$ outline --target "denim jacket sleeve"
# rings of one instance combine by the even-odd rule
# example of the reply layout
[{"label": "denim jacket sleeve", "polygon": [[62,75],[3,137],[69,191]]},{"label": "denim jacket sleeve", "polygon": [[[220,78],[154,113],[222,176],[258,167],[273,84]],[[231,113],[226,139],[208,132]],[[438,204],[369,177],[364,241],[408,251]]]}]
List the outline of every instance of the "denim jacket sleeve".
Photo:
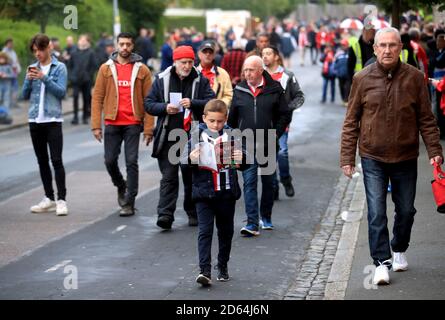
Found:
[{"label": "denim jacket sleeve", "polygon": [[66,67],[63,63],[59,63],[56,68],[55,72],[51,75],[45,75],[42,79],[42,81],[45,85],[46,90],[51,93],[58,98],[61,99],[65,96],[66,92],[67,80],[67,71]]},{"label": "denim jacket sleeve", "polygon": [[32,87],[32,81],[34,80],[31,80],[25,77],[24,83],[22,89],[22,98],[25,100],[29,100],[31,95]]}]

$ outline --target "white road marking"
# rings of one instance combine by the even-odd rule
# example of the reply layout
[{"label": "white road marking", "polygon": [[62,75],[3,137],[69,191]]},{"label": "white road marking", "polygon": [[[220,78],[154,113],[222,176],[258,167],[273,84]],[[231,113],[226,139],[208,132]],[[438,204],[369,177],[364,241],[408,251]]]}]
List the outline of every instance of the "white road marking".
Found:
[{"label": "white road marking", "polygon": [[111,233],[114,234],[121,231],[127,227],[126,225],[122,225],[118,227]]},{"label": "white road marking", "polygon": [[73,261],[71,260],[65,260],[61,262],[62,263],[57,264],[54,266],[46,270],[45,273],[52,272],[53,272],[59,269],[60,268],[65,266],[71,262]]}]

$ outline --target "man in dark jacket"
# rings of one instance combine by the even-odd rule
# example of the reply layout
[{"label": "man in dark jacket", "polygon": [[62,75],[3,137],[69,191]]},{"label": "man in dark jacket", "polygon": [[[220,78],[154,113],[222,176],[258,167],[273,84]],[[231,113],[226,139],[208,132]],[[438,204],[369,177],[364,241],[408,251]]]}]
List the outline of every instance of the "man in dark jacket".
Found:
[{"label": "man in dark jacket", "polygon": [[95,54],[91,48],[89,36],[85,35],[79,37],[77,50],[74,51],[71,56],[68,63],[68,68],[70,71],[69,78],[73,87],[73,102],[74,116],[71,123],[77,125],[79,122],[78,114],[79,110],[78,98],[81,91],[83,99],[83,123],[87,125],[90,115],[91,93],[93,78],[97,68],[97,64]]},{"label": "man in dark jacket", "polygon": [[[152,156],[157,158],[162,177],[160,184],[160,197],[158,207],[158,218],[157,225],[164,229],[170,229],[174,220],[174,215],[179,188],[178,173],[180,153],[175,158],[174,154],[169,156],[169,151],[173,146],[178,147],[177,143],[182,140],[177,139],[173,141],[168,139],[170,132],[176,129],[184,130],[188,133],[191,128],[191,121],[202,121],[203,110],[206,103],[215,96],[207,79],[193,66],[195,57],[193,49],[189,46],[180,46],[174,50],[173,55],[174,64],[163,72],[157,75],[151,90],[144,102],[145,109],[148,113],[157,117],[157,123],[154,134],[153,152]],[[196,208],[192,201],[191,169],[186,166],[181,166],[182,176],[184,187],[184,208],[189,218],[189,226],[197,226]]]},{"label": "man in dark jacket", "polygon": [[[245,79],[235,87],[234,94],[228,120],[228,125],[233,128],[237,128],[241,130],[249,129],[253,130],[255,147],[254,154],[250,167],[243,172],[244,182],[244,194],[247,218],[247,225],[241,229],[241,234],[248,236],[259,235],[259,210],[262,218],[263,229],[273,229],[271,218],[274,199],[273,186],[273,176],[276,166],[277,139],[283,134],[290,122],[292,114],[286,102],[281,85],[270,76],[263,68],[263,60],[257,56],[252,56],[246,59],[243,69]],[[257,184],[259,167],[261,167],[262,193],[260,211],[258,207]],[[276,131],[273,143],[268,143],[270,133],[274,133],[271,129]],[[258,129],[264,130],[264,134],[261,138],[261,133]],[[261,156],[267,156],[267,159],[261,159]],[[251,152],[247,146],[247,153]],[[274,146],[274,150],[268,149]],[[274,168],[269,168],[270,164]]]},{"label": "man in dark jacket", "polygon": [[352,80],[353,75],[364,68],[367,61],[374,57],[374,50],[373,48],[375,32],[376,32],[374,25],[370,23],[365,26],[361,35],[358,40],[350,41],[350,45],[348,53],[348,67],[350,78]]},{"label": "man in dark jacket", "polygon": [[[408,248],[416,210],[414,206],[417,176],[417,159],[419,155],[419,133],[422,135],[431,164],[441,164],[443,160],[442,148],[439,142],[439,131],[436,125],[422,71],[399,61],[402,44],[398,30],[394,28],[385,28],[377,31],[374,47],[378,61],[358,73],[353,78],[348,108],[343,127],[341,142],[341,166],[345,175],[351,178],[355,170],[356,151],[358,142],[364,179],[368,209],[368,228],[370,253],[376,267],[373,283],[377,285],[390,283],[388,269],[392,267],[393,271],[405,271],[408,267],[405,252]],[[395,206],[395,218],[393,232],[393,240],[389,240],[386,211],[387,188],[390,181],[392,188],[392,196]]]}]

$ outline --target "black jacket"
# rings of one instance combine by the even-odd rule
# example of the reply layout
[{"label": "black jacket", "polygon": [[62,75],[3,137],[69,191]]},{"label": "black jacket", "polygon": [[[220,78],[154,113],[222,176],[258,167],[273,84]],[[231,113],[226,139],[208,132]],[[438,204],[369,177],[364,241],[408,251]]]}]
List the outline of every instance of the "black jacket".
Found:
[{"label": "black jacket", "polygon": [[[359,41],[362,59],[362,68],[366,65],[367,61],[375,57],[374,52],[373,46],[374,42],[373,39],[370,43],[365,43],[362,36],[360,36],[358,41]],[[350,77],[350,79],[352,79],[357,59],[357,58],[353,49],[351,45],[348,51],[348,69]]]},{"label": "black jacket", "polygon": [[[213,173],[209,170],[199,169],[198,164],[191,164],[188,157],[192,148],[193,142],[189,139],[188,147],[184,152],[182,159],[183,166],[186,162],[192,169],[192,199],[195,201],[211,200],[216,198],[218,191],[214,191]],[[230,189],[225,192],[230,199],[238,200],[241,196],[241,191],[238,180],[237,169],[229,169],[230,185]],[[199,126],[199,136],[200,142],[202,141],[201,134],[208,129],[205,123],[201,123]],[[243,170],[248,167],[245,163],[245,151],[243,148],[243,163],[238,170]],[[226,124],[219,134],[222,135],[225,130],[232,130]]]},{"label": "black jacket", "polygon": [[251,129],[276,129],[278,139],[285,131],[291,120],[292,111],[286,102],[284,92],[279,82],[273,80],[266,70],[263,75],[265,82],[262,92],[255,98],[245,79],[235,87],[232,103],[229,114],[228,125],[233,128],[239,128],[240,130]]},{"label": "black jacket", "polygon": [[[154,116],[157,116],[157,121],[154,133],[153,152],[152,157],[157,158],[164,145],[167,140],[169,116],[166,111],[166,107],[169,101],[169,93],[171,72],[175,72],[174,67],[170,67],[157,75],[148,96],[144,100],[144,107],[146,112]],[[193,120],[202,122],[202,118],[204,107],[207,102],[216,97],[210,86],[208,79],[203,76],[195,67],[192,71],[197,74],[193,81],[190,100],[191,98],[191,107]]]},{"label": "black jacket", "polygon": [[92,82],[94,75],[98,68],[98,65],[96,60],[96,56],[93,50],[89,48],[82,50],[77,48],[72,54],[67,67],[70,71],[68,76],[70,81],[74,84],[80,84],[88,82]]}]

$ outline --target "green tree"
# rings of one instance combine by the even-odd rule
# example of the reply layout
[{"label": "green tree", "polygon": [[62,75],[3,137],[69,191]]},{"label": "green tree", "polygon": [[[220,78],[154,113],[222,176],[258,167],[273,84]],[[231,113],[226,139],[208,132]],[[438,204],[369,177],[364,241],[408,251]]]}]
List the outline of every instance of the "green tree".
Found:
[{"label": "green tree", "polygon": [[379,7],[387,12],[392,12],[392,23],[395,28],[400,28],[400,17],[402,13],[411,9],[425,9],[428,11],[432,11],[432,6],[436,5],[440,5],[439,10],[445,10],[445,4],[443,0],[376,0]]},{"label": "green tree", "polygon": [[135,31],[142,27],[156,27],[160,20],[166,7],[166,2],[162,0],[132,0],[124,3],[126,4],[120,6],[120,11],[124,10],[128,15],[130,25],[129,27]]},{"label": "green tree", "polygon": [[[63,8],[67,5],[66,0],[4,0],[2,10],[2,14],[15,20],[34,20],[39,24],[41,33],[45,33],[47,24],[54,15],[60,16],[63,15]],[[82,0],[70,0],[70,5],[76,5],[82,2]]]}]

